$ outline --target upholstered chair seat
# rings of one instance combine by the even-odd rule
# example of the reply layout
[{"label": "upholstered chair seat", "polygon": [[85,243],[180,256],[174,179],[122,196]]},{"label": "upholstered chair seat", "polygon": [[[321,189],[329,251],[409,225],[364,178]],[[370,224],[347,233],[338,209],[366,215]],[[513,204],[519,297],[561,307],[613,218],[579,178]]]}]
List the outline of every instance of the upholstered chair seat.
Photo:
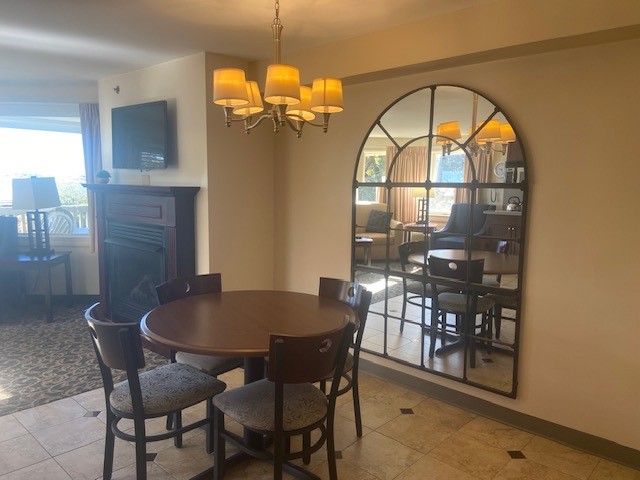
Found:
[{"label": "upholstered chair seat", "polygon": [[[165,365],[139,374],[140,387],[142,392],[142,400],[145,416],[159,416],[197,404],[224,391],[226,386],[224,383],[190,366],[177,363]],[[133,408],[128,381],[117,383],[110,395],[110,406],[117,411],[119,416],[126,418],[133,418]]]},{"label": "upholstered chair seat", "polygon": [[[264,431],[274,431],[275,427],[274,411],[275,407],[275,383],[264,379],[259,381],[234,389],[217,396],[214,400],[214,406],[231,418],[241,424],[255,430]],[[326,416],[328,405],[327,396],[320,390],[312,384],[305,383],[301,384],[284,384],[283,431],[295,431],[320,421]]]},{"label": "upholstered chair seat", "polygon": [[194,354],[183,352],[176,352],[175,357],[176,362],[192,366],[209,375],[216,376],[242,366],[243,364],[243,358],[237,358],[213,356]]},{"label": "upholstered chair seat", "polygon": [[[461,314],[466,312],[467,297],[463,294],[450,292],[446,292],[438,295],[439,309]],[[480,313],[485,312],[493,308],[495,301],[486,297],[477,297],[477,302],[476,313]]]}]

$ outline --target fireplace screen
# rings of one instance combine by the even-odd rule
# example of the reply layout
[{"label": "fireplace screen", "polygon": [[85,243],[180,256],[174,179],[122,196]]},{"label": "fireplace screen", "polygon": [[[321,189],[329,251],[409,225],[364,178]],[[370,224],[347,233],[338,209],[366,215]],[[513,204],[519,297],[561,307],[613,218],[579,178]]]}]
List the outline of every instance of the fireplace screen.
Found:
[{"label": "fireplace screen", "polygon": [[166,280],[164,237],[164,229],[152,227],[110,223],[109,228],[109,235],[106,241],[108,252],[108,275],[109,283],[108,287],[113,317],[136,321],[147,312],[158,305],[158,301],[154,287]]}]

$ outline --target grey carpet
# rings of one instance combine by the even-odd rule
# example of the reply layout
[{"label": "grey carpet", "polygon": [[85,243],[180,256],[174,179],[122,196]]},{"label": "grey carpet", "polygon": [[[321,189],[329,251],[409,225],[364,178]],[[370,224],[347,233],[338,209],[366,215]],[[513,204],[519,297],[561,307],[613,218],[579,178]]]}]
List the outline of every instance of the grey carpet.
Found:
[{"label": "grey carpet", "polygon": [[[84,317],[84,310],[94,302],[78,301],[71,307],[54,304],[53,323],[44,323],[42,302],[29,300],[25,305],[11,306],[4,302],[0,306],[0,416],[40,405],[102,387],[102,382],[99,369]],[[167,363],[166,359],[152,352],[144,351],[148,369]]]}]

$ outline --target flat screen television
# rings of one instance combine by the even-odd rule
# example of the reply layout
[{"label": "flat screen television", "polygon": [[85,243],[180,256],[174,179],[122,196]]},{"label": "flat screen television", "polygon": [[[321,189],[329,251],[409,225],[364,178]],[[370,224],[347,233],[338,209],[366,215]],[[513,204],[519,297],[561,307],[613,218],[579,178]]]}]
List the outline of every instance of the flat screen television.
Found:
[{"label": "flat screen television", "polygon": [[167,107],[167,101],[159,101],[149,103],[113,108],[112,113],[112,145],[113,169],[129,169],[146,170],[166,168],[169,162]]}]

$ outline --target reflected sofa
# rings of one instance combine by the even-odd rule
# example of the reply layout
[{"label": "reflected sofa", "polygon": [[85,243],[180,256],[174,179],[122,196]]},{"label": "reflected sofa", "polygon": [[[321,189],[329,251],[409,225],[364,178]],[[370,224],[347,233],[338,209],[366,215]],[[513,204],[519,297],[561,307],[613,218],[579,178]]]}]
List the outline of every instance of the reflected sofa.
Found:
[{"label": "reflected sofa", "polygon": [[[367,232],[366,227],[371,211],[376,210],[386,212],[387,208],[387,204],[383,203],[369,203],[365,204],[356,204],[356,235],[373,238],[373,243],[371,249],[371,259],[376,260],[385,259],[386,251],[386,233],[372,232]],[[403,236],[403,223],[394,220],[392,215],[390,222],[390,232],[389,230],[390,241],[389,258],[395,260],[399,258],[398,247],[402,242]],[[364,256],[364,248],[356,248],[355,254],[357,260],[362,260]]]}]

